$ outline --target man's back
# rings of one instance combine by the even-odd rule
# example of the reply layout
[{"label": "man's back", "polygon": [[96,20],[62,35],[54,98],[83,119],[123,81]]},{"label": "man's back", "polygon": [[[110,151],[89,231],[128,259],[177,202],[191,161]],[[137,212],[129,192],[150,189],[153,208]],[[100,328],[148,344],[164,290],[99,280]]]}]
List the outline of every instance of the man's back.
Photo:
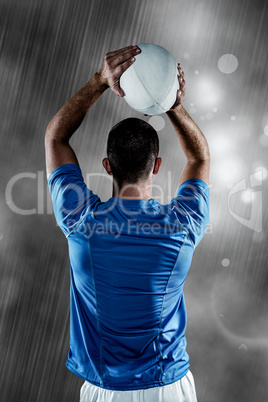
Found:
[{"label": "man's back", "polygon": [[175,102],[167,112],[187,161],[179,179],[179,189],[176,197],[164,207],[152,199],[152,177],[158,173],[162,159],[159,155],[159,140],[157,132],[149,123],[137,118],[127,118],[115,124],[109,132],[107,143],[107,156],[101,161],[107,173],[113,177],[113,187],[112,198],[104,203],[86,187],[82,176],[77,157],[69,141],[82,122],[90,108],[108,88],[121,97],[125,95],[120,86],[120,76],[135,60],[135,56],[142,51],[136,46],[130,46],[106,54],[101,67],[79,91],[61,108],[48,125],[45,137],[47,176],[57,222],[68,239],[71,268],[71,308],[70,347],[67,366],[74,373],[86,380],[80,391],[80,401],[159,401],[172,402],[176,400],[197,402],[194,380],[190,371],[185,339],[186,315],[183,293],[183,285],[191,262],[193,251],[201,239],[208,224],[208,214],[210,155],[208,144],[204,135],[182,106],[185,94],[184,74],[179,62],[177,68],[179,87]]},{"label": "man's back", "polygon": [[67,367],[77,375],[94,384],[108,389],[127,390],[141,389],[169,384],[183,377],[189,369],[189,359],[186,349],[185,329],[186,325],[186,314],[183,287],[191,262],[194,249],[201,239],[207,226],[209,217],[208,207],[209,189],[204,181],[196,179],[188,180],[181,184],[175,197],[166,205],[161,205],[153,199],[147,200],[130,200],[113,197],[104,203],[85,186],[79,166],[72,164],[65,164],[53,171],[48,180],[56,218],[68,240],[71,269],[71,322],[70,345]]}]

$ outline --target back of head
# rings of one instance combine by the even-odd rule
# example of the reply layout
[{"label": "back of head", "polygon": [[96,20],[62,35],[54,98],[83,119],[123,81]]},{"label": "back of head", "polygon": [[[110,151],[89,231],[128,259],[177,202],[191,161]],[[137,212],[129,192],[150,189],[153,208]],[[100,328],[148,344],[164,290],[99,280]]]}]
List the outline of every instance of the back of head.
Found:
[{"label": "back of head", "polygon": [[107,145],[107,154],[113,175],[120,187],[124,183],[129,183],[133,184],[147,179],[154,166],[159,150],[159,141],[158,134],[152,126],[143,120],[136,118],[127,118],[116,124],[109,133]]}]

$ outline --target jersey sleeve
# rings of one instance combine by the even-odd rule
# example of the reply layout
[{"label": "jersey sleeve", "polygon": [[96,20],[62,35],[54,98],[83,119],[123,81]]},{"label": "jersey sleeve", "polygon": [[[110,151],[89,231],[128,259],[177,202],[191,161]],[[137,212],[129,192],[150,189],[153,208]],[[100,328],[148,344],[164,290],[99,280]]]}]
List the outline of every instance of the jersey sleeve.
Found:
[{"label": "jersey sleeve", "polygon": [[75,229],[87,214],[94,211],[99,203],[101,202],[98,196],[88,189],[84,181],[80,167],[75,164],[66,164],[58,167],[48,176],[48,186],[51,194],[54,214],[57,222],[66,237],[75,230]]},{"label": "jersey sleeve", "polygon": [[179,186],[176,197],[172,198],[172,208],[176,215],[180,223],[180,225],[188,231],[195,248],[202,238],[209,224],[209,199],[210,193],[208,185],[203,180],[197,179],[190,179],[185,181]]}]

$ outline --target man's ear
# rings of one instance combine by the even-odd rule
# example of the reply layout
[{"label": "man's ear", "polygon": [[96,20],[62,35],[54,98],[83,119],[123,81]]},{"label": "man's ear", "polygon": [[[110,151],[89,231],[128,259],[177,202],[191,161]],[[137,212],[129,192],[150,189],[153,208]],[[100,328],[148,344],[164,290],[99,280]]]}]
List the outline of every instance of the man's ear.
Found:
[{"label": "man's ear", "polygon": [[157,174],[160,168],[162,162],[162,158],[161,157],[157,157],[155,162],[154,171],[153,169],[153,174]]},{"label": "man's ear", "polygon": [[110,166],[108,158],[107,157],[103,159],[102,162],[103,166],[108,174],[111,175],[112,175],[112,171]]}]

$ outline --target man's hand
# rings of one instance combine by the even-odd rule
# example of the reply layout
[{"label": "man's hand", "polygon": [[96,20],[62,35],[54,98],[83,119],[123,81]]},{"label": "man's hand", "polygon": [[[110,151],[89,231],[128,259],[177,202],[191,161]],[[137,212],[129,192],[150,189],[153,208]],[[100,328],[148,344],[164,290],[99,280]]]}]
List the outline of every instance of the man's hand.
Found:
[{"label": "man's hand", "polygon": [[100,80],[100,82],[110,87],[113,92],[119,96],[124,97],[124,93],[120,87],[119,81],[120,77],[129,66],[133,64],[135,60],[134,56],[140,53],[141,49],[137,46],[129,46],[118,50],[113,52],[110,52],[106,54],[101,67],[98,72]]},{"label": "man's hand", "polygon": [[177,92],[177,98],[175,102],[171,108],[169,109],[171,110],[175,109],[175,108],[183,103],[185,97],[186,91],[185,81],[184,77],[184,73],[181,68],[180,63],[178,63],[178,67],[179,75],[178,79],[180,87],[178,91]]},{"label": "man's hand", "polygon": [[135,61],[135,56],[142,51],[136,46],[129,46],[122,49],[112,52],[107,53],[104,59],[100,70],[93,75],[90,79],[58,112],[52,119],[47,128],[45,138],[47,172],[47,176],[58,167],[64,164],[79,164],[74,151],[69,143],[70,138],[80,125],[85,117],[88,111],[92,106],[105,91],[109,87],[119,96],[123,97],[124,93],[120,87],[119,82],[120,77],[125,70]]},{"label": "man's hand", "polygon": [[[178,63],[178,69],[179,73],[178,80],[180,85],[180,89],[177,92],[177,97],[175,102],[171,108],[169,109],[171,110],[175,109],[177,106],[181,105],[184,100],[186,92],[186,89],[184,77],[184,73],[181,68],[180,63]],[[143,114],[146,116],[151,116],[153,115]]]}]

